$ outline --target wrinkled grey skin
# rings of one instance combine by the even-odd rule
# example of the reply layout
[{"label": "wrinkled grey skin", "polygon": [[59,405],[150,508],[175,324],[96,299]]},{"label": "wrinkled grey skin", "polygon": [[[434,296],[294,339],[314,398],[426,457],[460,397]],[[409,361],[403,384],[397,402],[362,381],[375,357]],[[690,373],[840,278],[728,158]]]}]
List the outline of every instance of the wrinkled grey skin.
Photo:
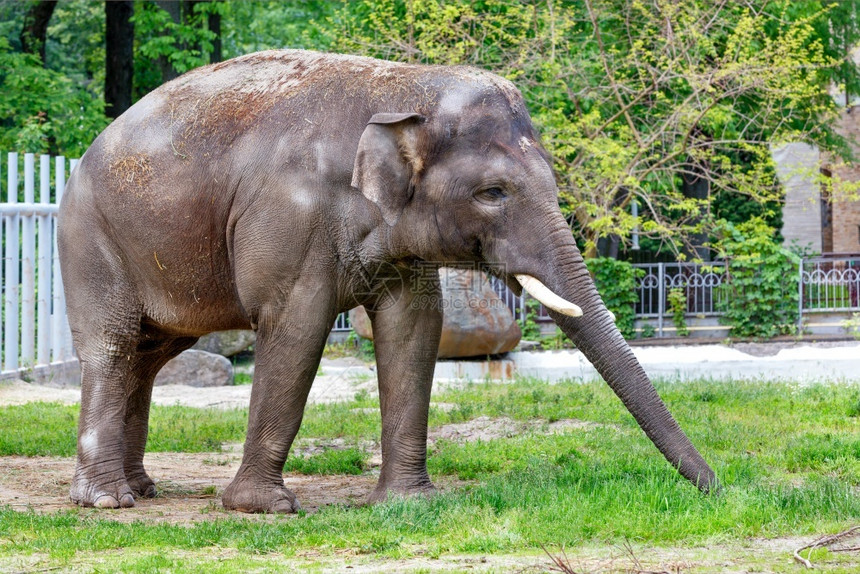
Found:
[{"label": "wrinkled grey skin", "polygon": [[[431,384],[441,327],[441,312],[432,306],[413,305],[418,261],[449,265],[483,263],[493,265],[518,292],[513,273],[529,274],[583,309],[584,317],[552,316],[609,383],[665,457],[704,492],[718,485],[714,474],[672,418],[603,306],[558,207],[554,175],[517,90],[507,81],[475,69],[404,65],[361,58],[292,51],[254,54],[193,71],[149,94],[106,129],[87,151],[71,178],[61,207],[59,246],[73,339],[82,364],[82,402],[72,500],[83,506],[130,507],[137,497],[155,496],[155,485],[142,467],[153,378],[162,366],[206,332],[252,327],[257,332],[256,365],[242,467],[223,495],[224,507],[251,512],[291,512],[300,508],[294,494],[283,486],[282,467],[297,431],[327,336],[337,314],[361,303],[368,309],[375,335],[382,419],[382,469],[370,501],[382,500],[390,493],[420,493],[434,490],[426,469],[426,436]],[[426,295],[428,274],[422,272],[420,288]]]}]

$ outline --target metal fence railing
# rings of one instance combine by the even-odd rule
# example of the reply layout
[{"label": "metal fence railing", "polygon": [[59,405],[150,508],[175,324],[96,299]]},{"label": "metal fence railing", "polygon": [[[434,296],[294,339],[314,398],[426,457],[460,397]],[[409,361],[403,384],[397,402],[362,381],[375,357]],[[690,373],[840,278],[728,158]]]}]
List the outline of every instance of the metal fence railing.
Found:
[{"label": "metal fence railing", "polygon": [[[3,300],[0,344],[2,352],[2,374],[12,373],[23,367],[34,367],[70,359],[73,353],[60,274],[56,243],[56,219],[59,201],[62,196],[66,180],[66,160],[62,157],[39,156],[37,175],[35,154],[26,153],[21,159],[17,153],[8,153],[5,164],[6,187],[0,195],[4,201],[0,206],[2,222],[3,264],[1,268]],[[70,160],[69,173],[77,161]],[[20,168],[23,168],[23,183],[19,177]],[[37,201],[36,195],[37,183],[39,192]]]},{"label": "metal fence railing", "polygon": [[[685,297],[687,317],[715,317],[720,315],[721,298],[726,296],[721,287],[727,280],[725,262],[717,262],[702,264],[686,262],[633,264],[637,271],[635,286],[637,297],[635,308],[635,318],[656,321],[656,336],[663,336],[664,323],[671,320],[672,310],[668,297],[673,289],[680,289]],[[831,256],[802,259],[798,270],[799,320],[802,328],[803,317],[812,313],[860,311],[860,256]],[[511,311],[515,319],[522,324],[527,319],[529,295],[515,295],[501,279],[490,278],[493,289]],[[535,304],[533,319],[539,322],[552,322],[544,306]],[[343,313],[335,324],[335,331],[350,331],[348,320]]]},{"label": "metal fence railing", "polygon": [[860,258],[831,256],[805,259],[801,261],[799,284],[800,306],[801,312],[807,311],[811,312],[818,311],[824,312],[835,311],[860,311]]}]

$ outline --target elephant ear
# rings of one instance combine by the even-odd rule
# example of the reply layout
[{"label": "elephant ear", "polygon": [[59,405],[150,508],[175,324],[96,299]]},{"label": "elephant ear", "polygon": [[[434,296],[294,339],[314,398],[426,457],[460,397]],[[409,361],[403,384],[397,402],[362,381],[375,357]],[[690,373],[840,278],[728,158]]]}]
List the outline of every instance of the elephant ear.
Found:
[{"label": "elephant ear", "polygon": [[405,206],[411,198],[412,188],[410,184],[413,173],[421,170],[421,163],[417,153],[417,126],[426,119],[418,113],[377,113],[371,117],[360,139],[353,172],[352,185],[378,206],[387,224],[394,225]]}]

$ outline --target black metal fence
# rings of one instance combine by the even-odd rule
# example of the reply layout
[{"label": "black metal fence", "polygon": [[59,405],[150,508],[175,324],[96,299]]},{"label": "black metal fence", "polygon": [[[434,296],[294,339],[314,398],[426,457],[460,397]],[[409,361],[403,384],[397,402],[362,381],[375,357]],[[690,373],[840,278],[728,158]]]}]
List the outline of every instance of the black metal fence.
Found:
[{"label": "black metal fence", "polygon": [[[686,316],[691,317],[711,317],[720,315],[720,299],[724,291],[719,288],[727,279],[725,263],[721,262],[703,264],[684,262],[633,264],[638,271],[635,286],[638,297],[635,309],[637,319],[647,319],[656,320],[658,337],[662,335],[664,321],[671,321],[672,311],[668,296],[674,288],[682,290],[686,303]],[[797,279],[799,299],[799,320],[802,325],[804,315],[820,312],[860,312],[860,256],[831,256],[802,259],[798,271]],[[527,316],[526,303],[528,295],[517,296],[500,280],[494,278],[490,280],[494,290],[509,308],[517,321],[524,322]],[[347,331],[351,329],[346,314],[341,314],[335,325],[335,331]],[[552,322],[542,305],[536,311],[535,320]]]}]

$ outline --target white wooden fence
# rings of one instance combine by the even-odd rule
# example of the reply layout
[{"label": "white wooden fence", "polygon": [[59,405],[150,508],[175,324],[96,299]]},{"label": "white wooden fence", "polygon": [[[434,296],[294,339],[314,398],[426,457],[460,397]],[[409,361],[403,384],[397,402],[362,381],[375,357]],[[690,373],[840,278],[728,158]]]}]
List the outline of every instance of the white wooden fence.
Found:
[{"label": "white wooden fence", "polygon": [[[9,153],[4,167],[0,157],[0,170],[6,169],[6,189],[0,192],[0,215],[3,221],[2,232],[4,263],[1,270],[3,298],[2,319],[2,354],[2,376],[33,368],[71,360],[73,355],[57,252],[56,228],[58,207],[66,181],[66,158],[39,155],[38,168],[39,198],[36,202],[36,155],[29,153],[23,155],[23,190],[19,176],[19,153]],[[72,159],[69,163],[69,174],[78,161]]]}]

